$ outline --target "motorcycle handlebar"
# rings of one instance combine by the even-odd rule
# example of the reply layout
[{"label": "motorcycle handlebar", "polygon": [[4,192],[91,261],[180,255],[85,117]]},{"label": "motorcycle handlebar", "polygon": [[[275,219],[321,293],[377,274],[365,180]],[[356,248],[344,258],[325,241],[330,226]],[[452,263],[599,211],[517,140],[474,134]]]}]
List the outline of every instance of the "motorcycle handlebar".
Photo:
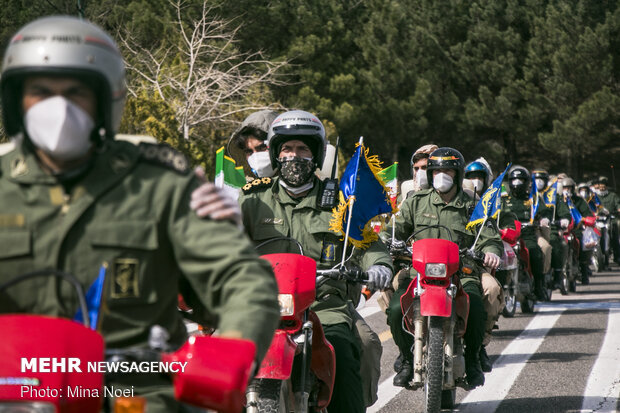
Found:
[{"label": "motorcycle handlebar", "polygon": [[317,280],[317,287],[323,284],[330,279],[334,280],[345,281],[353,283],[368,283],[367,273],[358,269],[335,268],[330,269],[320,270],[316,270]]},{"label": "motorcycle handlebar", "polygon": [[471,258],[478,263],[482,265],[484,264],[484,261],[485,255],[483,252],[479,251],[473,251],[469,249],[465,248],[464,248],[459,251],[459,255],[462,257],[467,257]]},{"label": "motorcycle handlebar", "polygon": [[79,306],[83,316],[83,325],[90,328],[90,320],[88,316],[88,309],[85,298],[86,296],[80,282],[72,274],[59,270],[45,269],[47,270],[39,270],[19,275],[4,283],[0,284],[0,291],[2,291],[21,282],[34,278],[43,277],[56,277],[68,282],[72,285],[77,295]]}]

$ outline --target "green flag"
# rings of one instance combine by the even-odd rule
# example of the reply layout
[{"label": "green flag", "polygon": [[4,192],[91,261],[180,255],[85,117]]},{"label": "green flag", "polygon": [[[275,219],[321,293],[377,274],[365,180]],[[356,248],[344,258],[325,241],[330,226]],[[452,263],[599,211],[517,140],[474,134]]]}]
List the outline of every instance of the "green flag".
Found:
[{"label": "green flag", "polygon": [[398,191],[397,172],[398,162],[395,162],[394,164],[380,171],[378,175],[389,190],[390,199],[392,203],[393,207],[395,207],[396,200]]},{"label": "green flag", "polygon": [[243,171],[243,167],[236,167],[234,160],[224,154],[224,147],[222,146],[216,153],[215,184],[217,187],[227,189],[230,194],[236,199],[238,196],[239,189],[247,183]]}]

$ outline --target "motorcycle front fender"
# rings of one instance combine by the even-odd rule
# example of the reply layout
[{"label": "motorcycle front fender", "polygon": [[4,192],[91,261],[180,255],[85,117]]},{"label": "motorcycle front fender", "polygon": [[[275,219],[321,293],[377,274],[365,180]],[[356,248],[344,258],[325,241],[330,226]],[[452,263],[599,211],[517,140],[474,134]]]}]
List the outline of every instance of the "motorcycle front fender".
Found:
[{"label": "motorcycle front fender", "polygon": [[273,338],[270,346],[258,372],[255,377],[263,379],[273,379],[284,380],[290,378],[297,345],[288,333],[282,330],[277,330]]},{"label": "motorcycle front fender", "polygon": [[443,287],[428,286],[427,284],[420,298],[420,310],[422,316],[433,316],[450,317],[452,312],[452,299],[448,294],[447,290]]}]

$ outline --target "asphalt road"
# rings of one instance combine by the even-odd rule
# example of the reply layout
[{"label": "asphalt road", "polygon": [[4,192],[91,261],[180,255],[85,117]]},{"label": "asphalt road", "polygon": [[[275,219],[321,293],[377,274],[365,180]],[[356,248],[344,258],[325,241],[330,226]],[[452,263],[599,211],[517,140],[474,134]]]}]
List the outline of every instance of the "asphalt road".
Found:
[{"label": "asphalt road", "polygon": [[[485,374],[486,382],[484,386],[469,392],[458,388],[456,412],[486,413],[559,412],[620,412],[620,268],[616,265],[611,271],[594,274],[589,286],[577,285],[577,292],[563,297],[555,290],[551,302],[536,305],[534,314],[523,314],[519,308],[513,319],[501,317],[487,351],[494,364],[493,372]],[[368,409],[368,413],[379,412],[424,412],[423,390],[412,391],[392,386],[394,373],[392,365],[398,353],[385,319],[375,300],[371,299],[360,312],[383,341],[383,351],[378,401]]]}]

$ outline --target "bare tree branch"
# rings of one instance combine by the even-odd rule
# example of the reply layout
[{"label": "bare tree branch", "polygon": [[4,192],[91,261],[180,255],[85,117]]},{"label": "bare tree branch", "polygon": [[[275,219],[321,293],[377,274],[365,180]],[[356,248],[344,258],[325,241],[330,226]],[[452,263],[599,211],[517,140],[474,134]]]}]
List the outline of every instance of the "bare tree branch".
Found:
[{"label": "bare tree branch", "polygon": [[127,69],[134,74],[128,86],[129,92],[135,97],[139,90],[147,90],[157,94],[174,109],[184,139],[189,139],[192,128],[205,123],[215,126],[234,121],[233,116],[244,111],[265,109],[267,105],[252,101],[249,96],[252,90],[262,86],[286,85],[280,70],[289,62],[277,62],[266,59],[261,52],[243,52],[238,50],[235,40],[239,27],[233,27],[233,22],[217,17],[215,7],[210,5],[208,0],[203,0],[201,12],[197,18],[192,18],[183,0],[170,0],[176,19],[173,23],[177,30],[178,39],[163,40],[157,48],[149,49],[139,44],[127,29],[120,36],[120,43],[130,56],[127,60]]}]

